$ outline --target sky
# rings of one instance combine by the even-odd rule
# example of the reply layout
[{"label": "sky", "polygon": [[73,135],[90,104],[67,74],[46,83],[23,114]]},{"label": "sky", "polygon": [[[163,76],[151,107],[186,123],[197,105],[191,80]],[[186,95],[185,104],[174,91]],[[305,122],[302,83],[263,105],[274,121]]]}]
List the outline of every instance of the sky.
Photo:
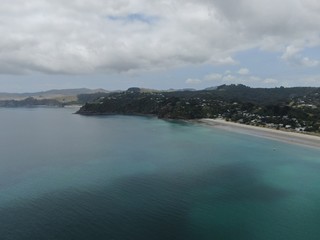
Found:
[{"label": "sky", "polygon": [[31,92],[51,89],[74,88],[102,88],[110,90],[125,89],[133,86],[158,89],[183,88],[201,89],[222,84],[243,84],[254,87],[305,86],[320,86],[320,0],[314,0],[128,0],[27,0],[0,0],[0,92]]}]

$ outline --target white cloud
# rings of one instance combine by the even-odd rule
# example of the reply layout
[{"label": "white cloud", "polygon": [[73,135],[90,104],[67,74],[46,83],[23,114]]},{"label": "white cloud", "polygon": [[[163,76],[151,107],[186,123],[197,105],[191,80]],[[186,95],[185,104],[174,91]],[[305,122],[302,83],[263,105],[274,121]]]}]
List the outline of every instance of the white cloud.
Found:
[{"label": "white cloud", "polygon": [[301,60],[302,65],[308,67],[314,67],[319,66],[319,61],[310,59],[307,57],[303,57]]},{"label": "white cloud", "polygon": [[223,80],[227,82],[231,82],[237,79],[236,78],[236,77],[232,75],[227,75],[223,77]]},{"label": "white cloud", "polygon": [[301,47],[299,47],[292,45],[288,46],[287,46],[281,58],[287,62],[294,65],[306,67],[314,67],[319,66],[320,62],[316,60],[311,59],[307,57],[302,56],[301,51],[304,49]]},{"label": "white cloud", "polygon": [[247,79],[249,79],[249,81],[254,82],[261,82],[262,80],[260,77],[256,76],[251,76]]},{"label": "white cloud", "polygon": [[297,54],[303,49],[297,47],[293,45],[289,45],[291,46],[287,46],[281,58],[287,61],[289,61],[296,58]]},{"label": "white cloud", "polygon": [[202,81],[199,79],[194,79],[190,78],[186,80],[186,84],[194,85],[201,84]]},{"label": "white cloud", "polygon": [[[306,47],[320,46],[319,27],[320,17],[319,12],[320,2],[315,0],[239,0],[236,7],[233,0],[172,0],[160,1],[138,0],[116,0],[112,1],[99,0],[85,1],[81,0],[67,1],[58,0],[54,1],[44,0],[2,0],[0,10],[0,31],[1,35],[0,44],[0,73],[18,74],[32,72],[79,74],[83,73],[148,71],[156,69],[165,69],[183,65],[208,63],[214,65],[229,64],[235,64],[235,60],[231,57],[237,52],[252,48],[258,48],[279,51],[287,46],[299,46],[287,48],[283,56],[286,60],[295,59],[296,54]],[[319,62],[300,55],[298,63],[305,66],[318,66]]]},{"label": "white cloud", "polygon": [[222,74],[214,73],[210,74],[209,74],[204,77],[204,80],[207,81],[214,81],[221,80],[223,76]]},{"label": "white cloud", "polygon": [[208,62],[214,65],[235,65],[236,63],[236,62],[233,58],[229,56],[229,57],[218,59],[213,58],[215,57],[211,57]]},{"label": "white cloud", "polygon": [[[272,78],[265,78],[257,76],[251,75],[248,71],[248,74],[244,75],[239,74],[237,75],[232,75],[230,71],[228,71],[222,74],[218,73],[214,73],[206,75],[202,78],[196,79],[188,79],[186,82],[190,84],[210,83],[214,83],[216,85],[214,86],[225,84],[244,84],[249,86],[264,87],[272,87],[277,86],[281,83],[278,79]],[[311,82],[311,80],[308,81]]]},{"label": "white cloud", "polygon": [[268,78],[264,80],[264,83],[269,84],[277,84],[278,82],[278,80],[272,78]]},{"label": "white cloud", "polygon": [[245,68],[241,68],[240,70],[239,68],[238,74],[243,75],[248,75],[250,73],[249,69]]}]

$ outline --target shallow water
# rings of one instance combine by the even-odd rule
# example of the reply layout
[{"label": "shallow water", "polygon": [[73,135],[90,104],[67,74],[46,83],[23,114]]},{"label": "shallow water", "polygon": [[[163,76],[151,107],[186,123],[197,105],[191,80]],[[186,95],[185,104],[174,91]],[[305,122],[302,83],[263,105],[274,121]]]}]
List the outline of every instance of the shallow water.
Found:
[{"label": "shallow water", "polygon": [[145,117],[111,116],[88,117],[71,114],[76,109],[33,108],[29,109],[0,109],[0,235],[3,240],[38,239],[80,240],[84,239],[137,240],[161,240],[252,239],[256,240],[299,239],[320,239],[320,150],[308,148],[192,124],[166,121]]}]

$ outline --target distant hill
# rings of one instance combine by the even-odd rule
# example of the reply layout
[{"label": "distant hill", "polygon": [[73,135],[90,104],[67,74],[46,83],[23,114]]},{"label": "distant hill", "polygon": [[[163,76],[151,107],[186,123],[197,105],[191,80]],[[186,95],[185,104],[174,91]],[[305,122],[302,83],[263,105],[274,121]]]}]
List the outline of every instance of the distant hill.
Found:
[{"label": "distant hill", "polygon": [[76,89],[56,89],[45,91],[30,93],[9,93],[1,92],[0,95],[0,100],[21,100],[32,97],[32,98],[39,99],[55,99],[63,97],[75,97],[80,94],[91,94],[99,92],[108,93],[109,91],[102,89],[95,89],[80,88]]},{"label": "distant hill", "polygon": [[103,96],[108,95],[109,91],[102,89],[94,89],[81,88],[77,89],[57,89],[39,92],[29,93],[0,93],[0,107],[21,107],[44,106],[53,106],[62,107],[66,105],[78,104],[81,105],[89,101],[91,101]]},{"label": "distant hill", "polygon": [[4,100],[0,101],[0,107],[12,108],[21,107],[33,107],[42,106],[59,107],[63,107],[65,104],[54,99],[37,99],[30,97],[29,97],[22,100]]}]

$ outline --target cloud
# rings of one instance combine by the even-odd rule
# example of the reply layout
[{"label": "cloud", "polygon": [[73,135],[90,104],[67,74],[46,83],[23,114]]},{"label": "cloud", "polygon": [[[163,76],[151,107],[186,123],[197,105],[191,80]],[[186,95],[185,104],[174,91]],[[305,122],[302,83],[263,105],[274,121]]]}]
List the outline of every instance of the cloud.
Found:
[{"label": "cloud", "polygon": [[238,74],[243,75],[248,75],[250,73],[249,69],[245,68],[241,68],[240,70],[239,68]]},{"label": "cloud", "polygon": [[131,14],[123,16],[117,16],[111,15],[107,17],[109,19],[115,21],[120,21],[123,23],[129,24],[136,21],[139,22],[141,22],[147,24],[153,24],[157,22],[158,18],[154,16],[149,16],[144,14],[134,13],[132,14]]},{"label": "cloud", "polygon": [[194,79],[190,78],[186,80],[186,84],[195,85],[200,84],[203,82],[199,79]]},{"label": "cloud", "polygon": [[[193,79],[189,79],[185,82],[188,84],[192,84],[197,85],[206,83],[206,84],[210,83],[214,86],[216,86],[224,84],[244,84],[249,86],[262,87],[271,87],[278,86],[280,83],[278,79],[272,78],[265,78],[253,75],[251,75],[249,71],[243,71],[247,74],[241,74],[233,75],[231,71],[226,71],[223,73],[214,73],[208,74],[201,78]],[[310,79],[310,77],[308,81],[313,83],[315,82],[314,78]]]},{"label": "cloud", "polygon": [[208,62],[214,65],[235,65],[237,63],[233,58],[229,56],[229,57],[218,59],[217,59],[213,57],[210,58]]},{"label": "cloud", "polygon": [[301,52],[303,49],[302,47],[298,47],[293,45],[289,45],[291,46],[287,46],[281,58],[290,64],[299,66],[308,67],[315,67],[320,65],[320,62],[316,60],[311,59],[307,57],[302,56]]},{"label": "cloud", "polygon": [[303,49],[297,47],[293,45],[289,45],[291,46],[287,46],[281,58],[287,61],[289,61],[296,58],[297,54]]},{"label": "cloud", "polygon": [[165,69],[194,64],[228,65],[237,64],[233,58],[234,54],[247,49],[256,48],[279,52],[283,51],[283,60],[293,59],[303,66],[318,66],[319,62],[306,56],[293,57],[300,52],[285,46],[297,46],[299,50],[308,47],[320,46],[319,27],[320,17],[319,12],[320,2],[313,0],[260,0],[238,0],[236,8],[233,0],[172,0],[160,1],[138,0],[119,0],[115,1],[93,0],[89,2],[81,0],[68,1],[30,0],[2,0],[0,11],[1,32],[0,47],[0,73],[19,74],[38,72],[53,74],[121,73],[140,71],[151,71],[157,69]]},{"label": "cloud", "polygon": [[232,75],[228,74],[230,75],[227,75],[223,77],[223,81],[230,82],[234,81],[235,79],[236,81],[236,77]]},{"label": "cloud", "polygon": [[204,81],[214,81],[221,80],[223,76],[222,74],[212,73],[213,74],[209,74],[204,77]]},{"label": "cloud", "polygon": [[320,62],[316,60],[309,59],[308,57],[304,57],[300,59],[302,60],[300,61],[303,66],[310,67],[314,67],[319,66]]},{"label": "cloud", "polygon": [[269,84],[277,84],[278,82],[278,80],[271,78],[266,78],[264,81],[264,83]]}]

